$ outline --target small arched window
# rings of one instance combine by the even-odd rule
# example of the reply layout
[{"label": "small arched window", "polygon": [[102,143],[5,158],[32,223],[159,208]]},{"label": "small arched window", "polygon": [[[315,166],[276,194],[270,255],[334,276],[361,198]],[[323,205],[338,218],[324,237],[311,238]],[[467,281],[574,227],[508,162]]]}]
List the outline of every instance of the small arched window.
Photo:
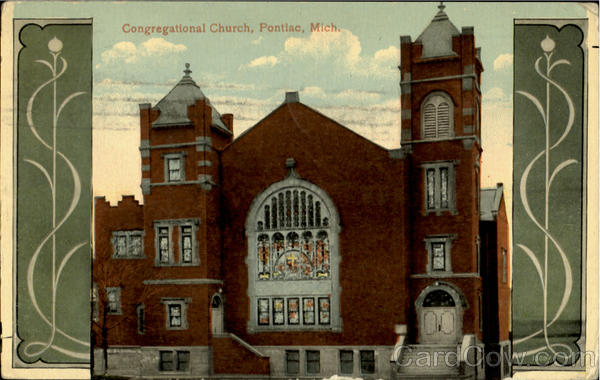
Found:
[{"label": "small arched window", "polygon": [[453,116],[454,104],[448,95],[442,92],[434,92],[427,97],[423,103],[421,110],[422,118],[422,139],[435,139],[453,136],[454,125],[453,124]]}]

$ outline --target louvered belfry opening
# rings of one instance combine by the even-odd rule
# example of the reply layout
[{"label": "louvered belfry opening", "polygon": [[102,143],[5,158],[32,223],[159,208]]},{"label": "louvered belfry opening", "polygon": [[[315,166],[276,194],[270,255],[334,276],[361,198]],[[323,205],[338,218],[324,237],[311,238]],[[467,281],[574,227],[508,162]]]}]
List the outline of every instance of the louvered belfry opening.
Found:
[{"label": "louvered belfry opening", "polygon": [[422,121],[423,127],[423,139],[433,139],[437,138],[448,137],[452,135],[451,131],[452,123],[450,111],[451,100],[445,96],[440,94],[436,94],[427,98],[427,99],[422,109],[423,111],[423,117]]}]

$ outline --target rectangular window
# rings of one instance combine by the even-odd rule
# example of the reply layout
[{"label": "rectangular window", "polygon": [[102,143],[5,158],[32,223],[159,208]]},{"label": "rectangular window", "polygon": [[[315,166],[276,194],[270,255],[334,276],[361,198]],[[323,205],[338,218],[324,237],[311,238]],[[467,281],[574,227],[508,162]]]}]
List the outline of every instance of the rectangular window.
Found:
[{"label": "rectangular window", "polygon": [[297,374],[299,374],[299,351],[295,350],[286,350],[286,373],[290,375]]},{"label": "rectangular window", "polygon": [[313,325],[315,322],[315,311],[314,298],[310,297],[311,298],[303,298],[303,324],[308,325]]},{"label": "rectangular window", "polygon": [[94,322],[98,322],[99,320],[99,298],[98,285],[95,283],[93,283],[92,292],[92,309],[93,307],[92,313],[92,317]]},{"label": "rectangular window", "polygon": [[170,247],[169,240],[170,240],[169,233],[169,227],[158,227],[158,239],[159,251],[160,263],[170,263],[170,250],[169,245]]},{"label": "rectangular window", "polygon": [[177,360],[177,371],[180,371],[185,372],[189,370],[190,352],[188,351],[178,351],[176,352]]},{"label": "rectangular window", "polygon": [[181,226],[181,237],[182,255],[181,259],[183,263],[192,263],[192,230],[191,226]]},{"label": "rectangular window", "polygon": [[159,367],[160,371],[174,371],[174,363],[173,359],[174,353],[171,351],[160,351],[160,358]]},{"label": "rectangular window", "polygon": [[166,330],[183,330],[188,329],[187,314],[187,308],[190,301],[191,303],[191,298],[162,298],[161,301],[165,305],[166,309]]},{"label": "rectangular window", "polygon": [[169,327],[181,327],[182,325],[182,309],[181,305],[177,304],[172,304],[168,306],[168,313]]},{"label": "rectangular window", "polygon": [[267,298],[261,298],[259,299],[258,300],[258,324],[261,325],[269,325],[269,299]]},{"label": "rectangular window", "polygon": [[433,169],[427,169],[426,173],[427,179],[426,191],[427,195],[427,208],[430,209],[435,209],[435,170]]},{"label": "rectangular window", "polygon": [[142,238],[141,234],[131,234],[130,237],[128,252],[131,257],[138,257],[142,256]]},{"label": "rectangular window", "polygon": [[138,334],[144,334],[145,332],[145,307],[142,303],[137,306],[137,326]]},{"label": "rectangular window", "polygon": [[159,366],[160,371],[172,371],[185,372],[189,371],[190,351],[160,351]]},{"label": "rectangular window", "polygon": [[360,356],[361,374],[374,374],[375,372],[375,356],[374,351],[370,350],[366,350],[368,351],[360,351]]},{"label": "rectangular window", "polygon": [[353,374],[353,367],[354,365],[353,360],[354,354],[352,350],[341,350],[340,353],[340,370],[341,374]]},{"label": "rectangular window", "polygon": [[454,168],[453,163],[444,162],[442,163],[430,163],[425,165],[425,207],[427,211],[444,210],[455,210],[454,183]]},{"label": "rectangular window", "polygon": [[319,324],[324,325],[328,325],[330,322],[330,301],[328,297],[320,297],[318,298],[319,306]]},{"label": "rectangular window", "polygon": [[284,299],[282,298],[274,298],[273,301],[273,324],[276,325],[283,325],[284,323]]},{"label": "rectangular window", "polygon": [[181,158],[177,157],[178,158],[171,158],[167,159],[168,169],[168,181],[171,182],[181,181],[182,179],[182,175],[181,166],[182,168]]},{"label": "rectangular window", "polygon": [[127,254],[127,237],[124,235],[122,235],[117,237],[117,245],[116,256],[121,257],[126,256]]},{"label": "rectangular window", "polygon": [[314,374],[319,374],[320,372],[320,351],[317,351],[309,350],[307,351],[306,352],[306,372],[311,375]]},{"label": "rectangular window", "polygon": [[502,251],[502,282],[505,283],[507,282],[508,273],[507,272],[507,253],[506,249],[503,248]]},{"label": "rectangular window", "polygon": [[143,255],[142,243],[142,239],[143,231],[113,231],[114,258],[141,258]]},{"label": "rectangular window", "polygon": [[445,262],[445,244],[440,242],[441,243],[432,243],[432,260],[433,258],[432,269],[435,271],[445,271],[446,267]]},{"label": "rectangular window", "polygon": [[443,167],[441,168],[440,169],[440,207],[444,209],[448,208],[448,169],[447,167]]},{"label": "rectangular window", "polygon": [[292,325],[296,325],[299,324],[299,298],[289,298],[287,299],[288,307],[288,324]]},{"label": "rectangular window", "polygon": [[116,287],[106,287],[108,314],[121,314],[120,288]]}]

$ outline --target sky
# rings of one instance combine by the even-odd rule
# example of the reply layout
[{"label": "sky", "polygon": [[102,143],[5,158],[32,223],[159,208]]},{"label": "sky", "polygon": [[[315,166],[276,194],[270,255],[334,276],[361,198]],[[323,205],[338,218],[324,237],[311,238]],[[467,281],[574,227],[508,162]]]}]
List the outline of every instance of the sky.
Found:
[{"label": "sky", "polygon": [[[133,194],[141,201],[139,139],[139,103],[156,104],[181,78],[185,63],[190,63],[193,77],[220,113],[234,113],[234,135],[238,136],[281,104],[286,91],[299,91],[301,102],[321,112],[385,148],[400,147],[399,116],[399,38],[408,34],[414,41],[435,15],[439,3],[189,3],[134,2],[126,3],[94,2],[70,3],[29,2],[16,5],[14,17],[92,17],[94,34],[93,174],[94,196],[105,196],[114,204],[125,194]],[[503,181],[510,211],[512,176],[512,82],[513,22],[514,18],[551,17],[586,17],[585,8],[573,3],[446,3],[445,11],[456,27],[473,26],[477,45],[482,48],[482,62],[485,70],[482,77],[482,187],[489,187]],[[205,33],[133,33],[138,26],[205,26]],[[252,32],[214,33],[210,29],[219,25],[248,25]],[[335,24],[340,32],[310,33],[310,23]],[[269,32],[267,27],[261,32],[261,23],[268,25],[298,25],[299,31]]]}]

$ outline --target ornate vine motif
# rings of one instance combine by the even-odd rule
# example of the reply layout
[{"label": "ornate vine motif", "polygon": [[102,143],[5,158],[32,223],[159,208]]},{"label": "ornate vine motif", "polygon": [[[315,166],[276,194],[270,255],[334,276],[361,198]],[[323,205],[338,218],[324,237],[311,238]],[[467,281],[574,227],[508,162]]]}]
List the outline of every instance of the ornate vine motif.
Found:
[{"label": "ornate vine motif", "polygon": [[[25,157],[24,161],[36,167],[46,179],[50,191],[52,210],[51,229],[38,244],[27,266],[27,284],[28,294],[35,310],[39,316],[50,328],[50,335],[44,340],[24,342],[23,354],[32,360],[39,359],[44,352],[51,349],[77,359],[89,359],[89,343],[85,341],[72,336],[60,328],[56,316],[57,288],[64,268],[80,248],[86,246],[88,242],[84,241],[72,246],[64,255],[57,250],[56,233],[69,218],[78,204],[81,194],[81,182],[79,174],[72,162],[57,147],[57,133],[61,111],[70,101],[78,96],[85,94],[85,92],[74,92],[69,95],[57,106],[57,81],[66,71],[68,66],[66,60],[60,56],[63,46],[63,42],[55,37],[48,42],[49,53],[52,57],[52,62],[40,59],[35,61],[48,67],[51,73],[51,78],[37,87],[27,102],[26,115],[27,122],[32,133],[42,146],[50,151],[52,157],[49,171],[44,164]],[[33,120],[34,102],[41,90],[52,84],[52,141],[46,141],[40,136]],[[50,284],[46,289],[50,292],[51,302],[50,316],[41,310],[34,285],[36,281],[36,264],[41,255],[51,253]],[[60,158],[69,169],[73,183],[72,195],[68,209],[59,217],[61,210],[57,210],[57,196],[59,192],[57,188],[57,162]],[[76,351],[62,347],[54,343],[57,333],[83,347],[81,351]],[[44,249],[48,244],[51,249]]]},{"label": "ornate vine motif", "polygon": [[[570,298],[573,287],[573,275],[571,265],[565,251],[550,230],[549,218],[551,186],[561,171],[571,165],[579,163],[574,159],[567,159],[551,167],[551,152],[560,145],[570,133],[574,122],[575,115],[573,101],[565,89],[551,78],[552,70],[560,65],[571,65],[567,59],[560,59],[552,62],[552,58],[556,45],[554,40],[547,36],[541,43],[541,47],[544,52],[535,62],[535,71],[546,83],[545,106],[540,100],[530,93],[525,91],[516,91],[516,93],[525,97],[534,105],[542,119],[545,130],[545,146],[528,164],[522,174],[519,184],[519,192],[526,215],[543,235],[543,262],[541,263],[533,249],[524,244],[516,243],[517,247],[525,253],[534,266],[542,288],[543,298],[543,323],[540,329],[525,337],[516,340],[512,343],[516,346],[543,333],[544,345],[520,354],[526,356],[533,355],[546,349],[556,357],[568,358],[574,360],[577,354],[568,344],[550,341],[547,329],[557,321],[565,309]],[[563,265],[564,275],[564,287],[561,302],[554,316],[548,316],[548,274],[549,256],[551,252],[558,252]],[[535,215],[530,205],[530,194],[528,190],[528,180],[534,166],[539,160],[543,160],[544,168],[544,182],[543,215]],[[551,141],[551,114],[550,99],[552,86],[558,90],[564,99],[568,108],[568,117],[562,133],[556,141]],[[540,67],[545,60],[545,71]],[[554,245],[555,251],[551,250]]]}]

